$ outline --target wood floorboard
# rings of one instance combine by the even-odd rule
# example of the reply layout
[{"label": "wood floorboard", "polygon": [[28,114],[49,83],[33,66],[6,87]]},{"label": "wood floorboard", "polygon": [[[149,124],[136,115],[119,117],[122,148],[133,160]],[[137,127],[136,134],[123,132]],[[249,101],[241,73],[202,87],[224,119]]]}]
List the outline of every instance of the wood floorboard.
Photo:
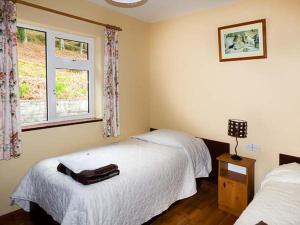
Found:
[{"label": "wood floorboard", "polygon": [[[168,210],[161,215],[157,217],[154,222],[150,223],[151,224],[147,223],[147,225],[233,225],[237,218],[234,216],[222,211],[218,209],[217,200],[217,187],[213,184],[207,182],[203,182],[203,184],[198,189],[198,193],[190,198],[180,201],[171,206]],[[31,222],[29,214],[20,210],[15,213],[9,215],[0,217],[0,225],[44,225],[48,223],[39,224],[35,224]]]},{"label": "wood floorboard", "polygon": [[198,193],[195,195],[187,199],[181,201],[167,210],[167,211],[157,218],[151,225],[233,225],[237,218],[237,217],[222,211],[218,209],[217,196],[217,189],[215,185],[208,183],[204,182],[200,188],[198,186]]}]

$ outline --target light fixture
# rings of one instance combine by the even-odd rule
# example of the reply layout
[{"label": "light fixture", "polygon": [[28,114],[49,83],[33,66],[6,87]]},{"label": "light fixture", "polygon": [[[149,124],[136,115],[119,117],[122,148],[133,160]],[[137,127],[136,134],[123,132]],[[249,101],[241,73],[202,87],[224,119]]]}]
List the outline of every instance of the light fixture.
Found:
[{"label": "light fixture", "polygon": [[130,4],[137,3],[143,0],[112,0],[113,2],[125,4]]},{"label": "light fixture", "polygon": [[229,119],[228,124],[228,135],[236,138],[235,155],[231,155],[233,156],[231,158],[235,160],[241,160],[242,158],[237,154],[238,138],[246,138],[247,136],[247,121],[235,119]]},{"label": "light fixture", "polygon": [[148,1],[146,0],[105,0],[106,2],[110,4],[118,7],[129,8],[137,7],[142,5],[146,3]]}]

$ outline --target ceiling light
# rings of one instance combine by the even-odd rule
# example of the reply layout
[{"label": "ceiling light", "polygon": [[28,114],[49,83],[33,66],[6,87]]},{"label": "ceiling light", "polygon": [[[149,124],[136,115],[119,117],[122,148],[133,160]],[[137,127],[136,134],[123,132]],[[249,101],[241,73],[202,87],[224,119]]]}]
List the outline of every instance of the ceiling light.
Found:
[{"label": "ceiling light", "polygon": [[137,3],[143,0],[112,0],[113,2],[125,4],[130,4]]},{"label": "ceiling light", "polygon": [[104,0],[110,4],[115,6],[128,8],[137,7],[143,5],[148,1],[146,0]]}]

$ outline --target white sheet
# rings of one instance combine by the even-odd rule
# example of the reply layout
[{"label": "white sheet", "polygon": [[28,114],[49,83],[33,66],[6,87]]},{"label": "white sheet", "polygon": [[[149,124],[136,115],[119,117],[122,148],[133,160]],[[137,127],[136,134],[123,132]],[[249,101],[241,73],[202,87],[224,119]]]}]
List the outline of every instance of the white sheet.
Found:
[{"label": "white sheet", "polygon": [[63,225],[138,225],[143,223],[167,209],[173,203],[178,200],[191,196],[196,193],[195,172],[191,163],[189,153],[181,148],[164,146],[133,139],[127,141],[87,151],[69,155],[70,158],[81,158],[81,164],[87,164],[91,162],[107,164],[114,163],[118,165],[121,172],[120,175],[96,184],[85,186],[76,182],[69,177],[56,171],[60,158],[53,158],[42,161],[32,168],[22,180],[16,191],[12,196],[13,201],[25,210],[29,212],[29,201],[36,202],[56,220]]},{"label": "white sheet", "polygon": [[300,225],[300,165],[295,163],[292,164],[284,165],[277,168],[268,174],[262,183],[260,191],[256,195],[253,201],[249,205],[236,222],[235,225],[254,225],[261,221],[263,221],[269,225]]}]

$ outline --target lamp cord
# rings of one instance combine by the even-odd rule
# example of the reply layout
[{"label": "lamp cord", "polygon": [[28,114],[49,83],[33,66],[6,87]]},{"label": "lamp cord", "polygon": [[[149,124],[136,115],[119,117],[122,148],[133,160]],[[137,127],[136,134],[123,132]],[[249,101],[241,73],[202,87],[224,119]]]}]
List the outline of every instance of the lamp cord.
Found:
[{"label": "lamp cord", "polygon": [[237,150],[238,142],[238,138],[236,134],[236,140],[235,153],[237,156]]}]

